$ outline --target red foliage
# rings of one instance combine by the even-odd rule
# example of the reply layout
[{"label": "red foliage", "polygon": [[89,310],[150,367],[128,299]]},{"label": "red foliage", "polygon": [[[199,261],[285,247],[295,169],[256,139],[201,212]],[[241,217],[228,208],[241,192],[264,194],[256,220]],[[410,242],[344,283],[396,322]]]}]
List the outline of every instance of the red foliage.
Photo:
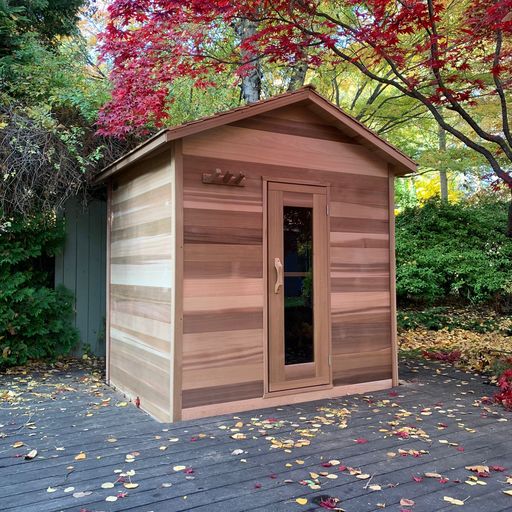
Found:
[{"label": "red foliage", "polygon": [[501,375],[498,380],[498,385],[500,389],[500,392],[494,395],[494,401],[501,404],[504,408],[508,410],[512,410],[512,369],[506,369]]},{"label": "red foliage", "polygon": [[423,356],[428,359],[436,360],[450,363],[452,364],[460,360],[462,353],[457,350],[448,352],[436,351],[435,352],[429,351],[423,351]]},{"label": "red foliage", "polygon": [[[336,15],[326,11],[324,2],[291,2],[283,0],[139,0],[113,0],[109,7],[109,22],[102,37],[102,56],[114,65],[111,77],[113,83],[112,100],[102,109],[99,133],[121,137],[131,132],[143,132],[147,126],[161,126],[168,115],[167,108],[172,100],[172,84],[177,78],[188,77],[199,89],[215,85],[211,77],[220,72],[233,72],[233,86],[253,64],[242,60],[243,50],[249,49],[267,61],[288,66],[305,59],[311,67],[319,66],[328,54],[334,63],[342,61],[354,63],[361,71],[374,69],[374,64],[385,63],[393,71],[390,78],[403,92],[432,105],[470,105],[481,98],[497,94],[497,87],[492,77],[499,77],[505,88],[511,84],[512,52],[511,44],[503,43],[497,62],[495,58],[496,36],[501,33],[505,42],[512,32],[512,21],[507,21],[506,15],[512,10],[512,0],[470,0],[461,5],[457,2],[452,3],[448,14],[445,0],[344,0],[336,3]],[[237,44],[233,27],[239,19],[257,20],[258,28],[254,35]],[[342,16],[350,10],[351,16]]]}]

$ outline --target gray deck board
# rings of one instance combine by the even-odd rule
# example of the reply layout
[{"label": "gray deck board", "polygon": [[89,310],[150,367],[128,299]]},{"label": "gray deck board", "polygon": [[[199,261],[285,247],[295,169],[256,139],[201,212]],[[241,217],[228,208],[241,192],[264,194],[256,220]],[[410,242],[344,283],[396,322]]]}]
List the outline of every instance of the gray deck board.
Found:
[{"label": "gray deck board", "polygon": [[[11,390],[18,394],[17,400],[0,400],[0,510],[13,512],[104,511],[187,511],[324,511],[313,500],[324,495],[340,498],[339,507],[348,512],[387,510],[438,511],[503,511],[512,509],[512,497],[502,492],[512,486],[505,481],[512,472],[512,415],[495,405],[483,404],[478,399],[496,392],[481,376],[470,375],[444,365],[409,361],[402,364],[401,377],[406,383],[395,390],[267,409],[171,424],[160,424],[132,405],[117,407],[125,398],[108,387],[81,362],[53,367],[36,366],[26,373],[12,371],[0,376],[0,391]],[[470,486],[464,482],[471,474],[464,466],[479,464],[505,466],[505,472],[491,472],[484,485]],[[116,481],[115,469],[135,470],[132,480],[140,485],[135,489],[126,489],[118,482],[113,489],[101,489],[101,483]],[[289,450],[271,448],[270,435],[281,440],[306,438],[311,445]],[[428,437],[402,439],[389,431],[406,427],[422,428]],[[320,477],[321,489],[311,489],[300,482],[321,471],[337,474],[336,480]],[[347,470],[321,465],[331,459],[340,460],[343,465],[371,475],[371,481],[358,479]],[[326,407],[335,413],[347,408],[346,428],[340,428],[337,421],[326,425]],[[432,477],[416,483],[413,478],[426,472],[438,472],[448,479],[444,484]],[[244,440],[231,439],[236,422],[243,422]],[[399,455],[398,450],[427,450],[419,457]],[[453,506],[442,499],[446,496],[466,501],[463,507]],[[192,475],[172,470],[178,464],[194,469]],[[34,447],[39,455],[29,462],[22,457]],[[414,507],[400,506],[402,497],[415,501]],[[138,452],[133,463],[125,463],[126,454]],[[127,493],[114,502],[104,500],[119,493]],[[272,418],[276,420],[263,427],[253,424]],[[81,450],[88,455],[82,462],[74,458]],[[298,504],[295,498],[307,498],[307,505]],[[23,441],[24,447],[12,448],[15,441]],[[372,484],[381,485],[382,490],[370,490]],[[231,455],[234,449],[243,449],[243,454]],[[363,445],[355,442],[359,437],[368,440]],[[91,493],[81,497],[72,496],[77,492]]]}]

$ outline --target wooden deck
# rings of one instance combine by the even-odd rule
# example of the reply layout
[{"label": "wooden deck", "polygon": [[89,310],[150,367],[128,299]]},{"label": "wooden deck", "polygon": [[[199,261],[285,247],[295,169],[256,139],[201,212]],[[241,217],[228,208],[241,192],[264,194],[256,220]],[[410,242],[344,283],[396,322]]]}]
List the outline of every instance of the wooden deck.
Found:
[{"label": "wooden deck", "polygon": [[[50,368],[35,368],[25,374],[16,371],[0,377],[0,511],[185,511],[302,511],[325,510],[316,504],[321,496],[339,498],[338,507],[348,512],[363,512],[380,510],[426,512],[450,510],[499,512],[512,509],[512,497],[502,491],[512,488],[506,481],[512,473],[512,415],[495,406],[479,403],[482,395],[490,395],[496,390],[483,384],[483,379],[434,364],[404,363],[400,377],[408,382],[394,391],[305,404],[173,424],[159,424],[101,383],[101,376],[74,364]],[[491,471],[480,476],[464,468],[470,465],[487,465]],[[24,456],[32,449],[39,451],[34,459],[25,461]],[[463,505],[451,505],[444,497],[465,501]],[[480,482],[473,486],[465,482],[473,475]],[[139,484],[135,489],[125,488],[122,482]],[[441,477],[426,477],[424,473],[438,473]],[[114,488],[101,487],[113,482]],[[303,505],[296,498],[308,500]]]}]

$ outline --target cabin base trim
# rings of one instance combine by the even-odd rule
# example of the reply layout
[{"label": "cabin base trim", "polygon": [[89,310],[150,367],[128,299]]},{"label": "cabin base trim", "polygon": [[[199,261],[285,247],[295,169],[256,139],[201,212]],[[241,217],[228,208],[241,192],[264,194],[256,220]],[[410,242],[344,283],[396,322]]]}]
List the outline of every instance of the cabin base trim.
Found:
[{"label": "cabin base trim", "polygon": [[285,405],[290,404],[296,404],[311,401],[335,398],[347,395],[366,393],[392,388],[392,379],[383,380],[333,387],[329,389],[293,394],[294,395],[270,396],[247,400],[201,406],[182,409],[181,420],[189,420],[212,416],[242,412],[258,409]]}]

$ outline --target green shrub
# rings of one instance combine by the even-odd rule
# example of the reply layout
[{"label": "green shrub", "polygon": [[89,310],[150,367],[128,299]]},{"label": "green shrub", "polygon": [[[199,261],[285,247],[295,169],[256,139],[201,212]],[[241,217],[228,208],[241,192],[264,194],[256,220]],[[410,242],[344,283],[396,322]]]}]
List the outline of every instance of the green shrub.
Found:
[{"label": "green shrub", "polygon": [[35,218],[6,221],[0,226],[0,366],[23,364],[30,358],[52,358],[58,355],[67,353],[78,340],[78,334],[71,323],[73,298],[69,292],[63,288],[53,289],[51,275],[45,267],[45,260],[54,255],[64,241],[64,226],[62,221],[39,217]]},{"label": "green shrub", "polygon": [[506,236],[508,203],[488,200],[475,203],[450,204],[433,199],[421,207],[406,208],[396,219],[397,283],[397,296],[400,303],[415,302],[429,305],[446,303],[452,301],[476,304],[493,302],[509,303],[512,291],[512,240]]}]

